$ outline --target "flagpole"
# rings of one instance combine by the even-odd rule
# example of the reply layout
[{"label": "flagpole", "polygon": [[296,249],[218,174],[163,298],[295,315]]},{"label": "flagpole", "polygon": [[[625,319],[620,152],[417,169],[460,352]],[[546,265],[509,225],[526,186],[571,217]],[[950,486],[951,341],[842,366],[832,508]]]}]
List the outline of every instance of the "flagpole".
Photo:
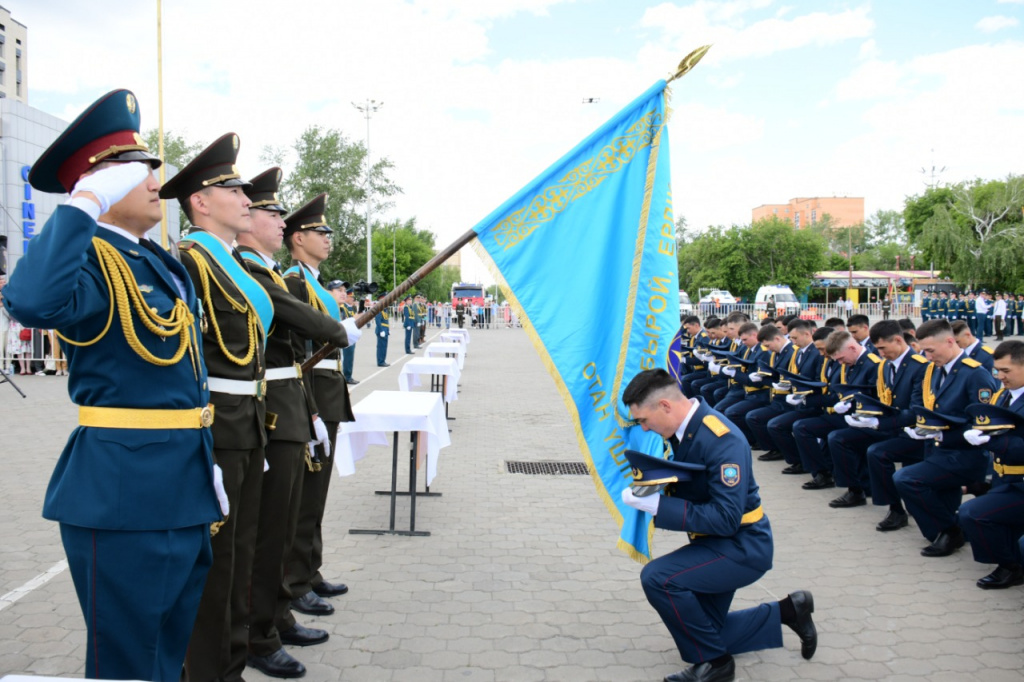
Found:
[{"label": "flagpole", "polygon": [[[164,139],[163,104],[162,71],[162,0],[156,0],[157,12],[157,23],[158,97],[158,153],[161,163],[159,170],[159,179],[161,187],[166,181],[166,173]],[[160,238],[161,244],[165,249],[169,248],[167,205],[166,200],[160,199],[162,217]]]},{"label": "flagpole", "polygon": [[[407,291],[454,255],[464,246],[477,237],[477,233],[471,229],[459,237],[451,244],[428,261],[394,289],[355,318],[356,327],[362,328],[375,318],[378,313],[396,301]],[[323,359],[335,349],[334,345],[326,344],[319,349],[308,359],[302,363],[302,371],[306,372],[311,370],[319,361]]]}]

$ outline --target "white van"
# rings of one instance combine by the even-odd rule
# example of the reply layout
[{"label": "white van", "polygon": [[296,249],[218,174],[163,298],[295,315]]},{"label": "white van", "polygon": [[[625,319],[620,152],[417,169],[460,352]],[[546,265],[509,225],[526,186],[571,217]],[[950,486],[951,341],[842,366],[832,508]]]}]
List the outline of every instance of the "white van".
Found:
[{"label": "white van", "polygon": [[687,316],[692,315],[694,310],[693,305],[688,295],[685,291],[680,290],[679,293],[680,321]]},{"label": "white van", "polygon": [[766,314],[767,302],[770,296],[774,298],[776,315],[793,314],[799,315],[801,311],[801,304],[790,288],[785,285],[766,285],[759,288],[755,297],[755,313],[762,317]]}]

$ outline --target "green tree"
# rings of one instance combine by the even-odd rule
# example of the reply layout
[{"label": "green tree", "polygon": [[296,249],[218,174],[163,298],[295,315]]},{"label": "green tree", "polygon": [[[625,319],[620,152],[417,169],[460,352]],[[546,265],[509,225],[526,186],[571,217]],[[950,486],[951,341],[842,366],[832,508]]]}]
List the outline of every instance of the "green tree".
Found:
[{"label": "green tree", "polygon": [[[166,131],[164,135],[164,159],[166,163],[174,166],[177,170],[181,169],[204,149],[207,145],[201,142],[191,142],[182,135],[177,134],[172,131]],[[153,154],[159,154],[159,129],[150,129],[143,134],[143,139]],[[189,224],[183,212],[179,210],[179,234],[185,234]],[[167,174],[168,180],[171,174]]]},{"label": "green tree", "polygon": [[[385,157],[371,165],[368,187],[366,176],[366,148],[362,142],[351,142],[340,130],[311,126],[302,133],[293,146],[297,159],[296,165],[283,181],[282,196],[289,208],[294,209],[320,193],[327,192],[326,221],[334,231],[332,253],[322,265],[325,276],[353,281],[365,278],[366,239],[366,202],[370,202],[371,217],[380,215],[392,205],[389,198],[402,191],[388,176],[394,165]],[[270,158],[282,158],[282,154],[271,148],[264,153]]]}]

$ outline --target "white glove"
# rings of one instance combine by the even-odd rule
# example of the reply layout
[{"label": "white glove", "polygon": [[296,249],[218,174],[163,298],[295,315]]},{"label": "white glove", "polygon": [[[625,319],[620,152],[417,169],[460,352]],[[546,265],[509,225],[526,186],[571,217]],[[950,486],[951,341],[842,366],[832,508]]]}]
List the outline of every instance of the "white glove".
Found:
[{"label": "white glove", "polygon": [[772,383],[772,387],[775,391],[780,392],[788,392],[791,387],[786,385],[782,383]]},{"label": "white glove", "polygon": [[844,419],[851,427],[865,429],[878,429],[879,421],[876,417],[866,417],[854,415],[847,415]]},{"label": "white glove", "polygon": [[93,194],[100,206],[101,215],[107,213],[111,206],[117,203],[149,176],[151,172],[149,165],[139,162],[118,163],[82,178],[77,182],[72,191],[72,197],[81,192],[89,192]]},{"label": "white glove", "polygon": [[329,432],[323,420],[317,416],[313,416],[313,425],[316,438],[315,442],[322,444],[329,452],[330,447]]},{"label": "white glove", "polygon": [[724,374],[730,377],[735,377],[736,373],[736,369],[732,367],[723,367],[721,371]]},{"label": "white glove", "polygon": [[350,317],[342,321],[342,326],[345,330],[348,337],[348,347],[352,346],[358,341],[362,334],[361,330],[356,325],[355,318]]},{"label": "white glove", "polygon": [[709,371],[712,375],[716,375],[720,374],[722,369],[720,365],[713,361],[711,361],[709,365]]},{"label": "white glove", "polygon": [[914,440],[925,441],[934,439],[937,442],[941,442],[942,438],[942,434],[937,431],[930,431],[925,435],[919,434],[914,427],[905,427],[904,432]]},{"label": "white glove", "polygon": [[661,494],[656,494],[638,498],[633,492],[631,488],[627,487],[623,489],[621,496],[623,503],[638,510],[652,515],[656,515],[658,510]]},{"label": "white glove", "polygon": [[834,409],[835,413],[840,414],[845,414],[852,409],[852,401],[839,401],[834,405]]},{"label": "white glove", "polygon": [[786,402],[793,406],[797,406],[802,404],[805,402],[806,396],[804,395],[791,394],[786,396]]},{"label": "white glove", "polygon": [[983,434],[979,429],[971,429],[964,432],[964,439],[969,443],[975,446],[980,446],[989,442],[991,438],[989,435]]},{"label": "white glove", "polygon": [[380,331],[379,335],[381,339],[382,338],[385,338],[387,334],[385,331]]},{"label": "white glove", "polygon": [[213,464],[213,475],[215,491],[222,515],[227,518],[230,510],[228,498],[223,483],[223,473],[218,464]]},{"label": "white glove", "polygon": [[763,382],[763,378],[762,375],[756,373],[752,373],[749,378],[752,383],[759,383]]}]

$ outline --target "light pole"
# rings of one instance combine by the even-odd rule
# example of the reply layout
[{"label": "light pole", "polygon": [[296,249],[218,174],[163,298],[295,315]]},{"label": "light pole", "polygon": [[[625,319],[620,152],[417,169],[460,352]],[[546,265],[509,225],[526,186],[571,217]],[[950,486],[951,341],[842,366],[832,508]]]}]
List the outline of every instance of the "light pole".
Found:
[{"label": "light pole", "polygon": [[367,283],[372,283],[372,240],[370,218],[370,204],[371,200],[370,191],[370,174],[371,170],[370,159],[370,120],[372,115],[382,107],[384,103],[368,98],[364,104],[352,103],[355,108],[364,114],[367,122],[366,143],[366,229],[367,251],[367,272],[366,279]]}]

